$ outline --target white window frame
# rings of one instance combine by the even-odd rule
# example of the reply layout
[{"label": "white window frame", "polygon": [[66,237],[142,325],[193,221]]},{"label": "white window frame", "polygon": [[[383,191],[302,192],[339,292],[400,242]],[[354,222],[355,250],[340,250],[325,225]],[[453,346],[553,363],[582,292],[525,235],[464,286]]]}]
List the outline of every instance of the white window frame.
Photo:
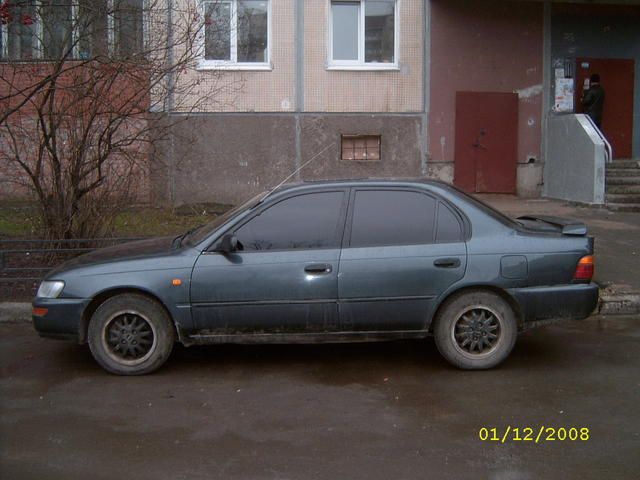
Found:
[{"label": "white window frame", "polygon": [[1,49],[0,56],[0,60],[2,63],[9,62],[8,55],[8,24],[0,24]]},{"label": "white window frame", "polygon": [[32,42],[32,57],[26,60],[24,59],[13,60],[8,58],[9,50],[8,51],[9,28],[8,24],[0,24],[0,34],[2,37],[2,50],[0,56],[0,63],[31,63],[41,58],[41,47],[40,43],[37,39],[42,38],[41,33],[42,27],[38,11],[39,2],[34,0],[35,8],[35,12],[33,20],[36,24],[34,29],[36,37],[36,41]]},{"label": "white window frame", "polygon": [[361,70],[365,71],[378,70],[399,70],[400,16],[400,0],[395,0],[394,11],[394,63],[368,62],[364,62],[365,34],[365,6],[366,0],[343,0],[346,2],[359,3],[358,38],[358,60],[333,60],[333,17],[332,0],[328,0],[328,30],[327,70]]},{"label": "white window frame", "polygon": [[[269,71],[273,69],[271,62],[272,36],[272,0],[263,0],[267,2],[267,37],[266,62],[237,62],[237,6],[238,0],[199,0],[199,14],[202,19],[202,24],[199,30],[197,41],[197,48],[200,53],[197,68],[199,70],[246,70]],[[205,58],[205,29],[204,25],[205,11],[205,3],[217,3],[227,3],[231,5],[231,9],[230,13],[232,25],[230,35],[230,60],[213,60]]]},{"label": "white window frame", "polygon": [[[31,59],[25,60],[24,59],[14,60],[8,58],[8,25],[4,24],[0,25],[0,34],[2,37],[2,51],[0,57],[0,63],[27,63],[40,62],[45,63],[53,60],[43,57],[44,44],[42,46],[43,32],[43,24],[38,7],[40,6],[40,2],[36,0],[36,11],[34,17],[36,23],[35,32],[36,38],[32,45],[33,54]],[[115,23],[114,0],[107,0],[107,7],[109,12],[107,18],[107,51],[112,57],[116,52]],[[79,2],[74,1],[71,5],[72,24],[74,28],[72,32],[73,51],[68,61],[75,61],[80,60],[80,47],[78,43],[78,26]],[[143,24],[142,29],[142,43],[144,47],[148,44],[149,26],[149,21],[148,0],[143,0],[142,4],[143,12],[142,20]]]}]

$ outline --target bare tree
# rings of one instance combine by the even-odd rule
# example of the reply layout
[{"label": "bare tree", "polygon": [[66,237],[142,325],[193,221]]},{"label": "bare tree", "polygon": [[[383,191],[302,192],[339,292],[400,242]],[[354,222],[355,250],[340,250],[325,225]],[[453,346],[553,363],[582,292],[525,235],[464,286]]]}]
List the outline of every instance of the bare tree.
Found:
[{"label": "bare tree", "polygon": [[[46,236],[50,238],[79,238],[103,235],[110,229],[117,213],[143,197],[152,145],[167,138],[179,117],[167,116],[163,112],[179,111],[185,113],[198,110],[203,95],[195,95],[200,81],[193,71],[202,49],[202,15],[195,0],[172,1],[168,0],[24,0],[0,3],[0,19],[11,41],[1,45],[6,62],[0,65],[0,172],[7,178],[24,185],[38,201]],[[222,90],[236,88],[214,73],[208,75],[208,96],[214,96]]]}]

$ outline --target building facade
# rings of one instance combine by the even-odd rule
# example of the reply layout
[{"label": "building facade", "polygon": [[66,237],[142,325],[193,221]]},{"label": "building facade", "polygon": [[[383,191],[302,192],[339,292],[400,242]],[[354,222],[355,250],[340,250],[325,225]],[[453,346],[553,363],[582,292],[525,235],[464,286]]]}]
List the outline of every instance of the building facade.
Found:
[{"label": "building facade", "polygon": [[[556,75],[574,80],[574,111],[580,111],[577,82],[583,58],[626,59],[633,64],[632,112],[632,127],[625,133],[628,146],[618,150],[629,156],[640,156],[638,55],[640,8],[637,4],[611,5],[606,2],[573,3],[533,1],[403,0],[369,1],[275,0],[254,3],[266,13],[263,52],[256,61],[241,62],[237,58],[205,59],[192,74],[201,77],[204,88],[198,95],[206,97],[207,77],[215,73],[216,84],[239,85],[181,123],[169,148],[159,152],[167,158],[165,174],[156,176],[159,191],[174,204],[216,200],[235,203],[254,192],[274,185],[319,153],[294,179],[427,176],[454,183],[469,191],[515,193],[522,196],[539,196],[542,192],[547,117],[566,113],[554,110]],[[230,33],[230,40],[240,52],[243,32]],[[237,15],[248,2],[230,2],[229,13]],[[616,83],[603,70],[603,85]]]},{"label": "building facade", "polygon": [[[167,169],[155,177],[158,193],[165,187],[172,204],[212,201],[235,203],[258,191],[273,187],[315,155],[315,159],[292,178],[305,179],[426,175],[425,44],[426,18],[423,0],[336,2],[289,0],[272,0],[257,2],[230,2],[228,10],[237,17],[231,20],[230,43],[237,42],[236,51],[204,52],[204,57],[183,82],[192,82],[195,75],[203,87],[194,93],[194,100],[206,98],[208,88],[217,93],[210,103],[205,101],[194,113],[189,102],[184,102],[184,111],[173,111],[171,115],[186,117],[176,127],[174,141],[159,152]],[[243,45],[243,25],[252,23],[238,16],[244,6],[265,10],[267,29],[257,47]],[[204,22],[217,23],[216,15],[228,14],[211,8],[211,16],[204,10]],[[243,62],[237,56],[243,50],[247,53]]]},{"label": "building facade", "polygon": [[[176,205],[203,202],[235,203],[275,185],[304,165],[292,180],[370,177],[431,177],[454,183],[469,191],[507,193],[536,197],[542,192],[549,117],[578,111],[586,74],[600,73],[607,96],[603,131],[614,140],[614,153],[627,157],[640,157],[640,5],[636,2],[593,2],[477,0],[166,0],[177,11],[186,11],[192,3],[203,26],[198,37],[199,57],[192,69],[180,76],[172,97],[160,115],[176,121],[171,138],[156,144],[150,164],[150,183],[154,202]],[[559,87],[570,89],[561,106]],[[180,83],[196,85],[186,95]]]}]

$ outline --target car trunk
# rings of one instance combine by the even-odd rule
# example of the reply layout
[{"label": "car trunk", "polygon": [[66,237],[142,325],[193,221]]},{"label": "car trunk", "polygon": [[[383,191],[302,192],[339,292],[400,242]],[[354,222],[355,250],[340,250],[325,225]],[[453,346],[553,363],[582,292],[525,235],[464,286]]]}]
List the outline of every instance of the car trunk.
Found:
[{"label": "car trunk", "polygon": [[564,235],[579,236],[586,236],[587,232],[587,226],[582,222],[577,220],[559,217],[549,216],[526,215],[517,218],[516,220],[524,227],[529,230],[560,233]]}]

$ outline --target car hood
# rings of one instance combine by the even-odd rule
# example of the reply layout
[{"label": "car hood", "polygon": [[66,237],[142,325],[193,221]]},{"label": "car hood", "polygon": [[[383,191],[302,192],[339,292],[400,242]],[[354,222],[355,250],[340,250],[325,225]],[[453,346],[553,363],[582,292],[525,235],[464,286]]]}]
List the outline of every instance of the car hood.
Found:
[{"label": "car hood", "polygon": [[145,258],[169,254],[173,249],[172,245],[174,237],[161,237],[130,242],[108,247],[97,249],[89,253],[78,256],[62,264],[50,272],[47,276],[49,278],[65,271],[81,267],[141,258]]}]

